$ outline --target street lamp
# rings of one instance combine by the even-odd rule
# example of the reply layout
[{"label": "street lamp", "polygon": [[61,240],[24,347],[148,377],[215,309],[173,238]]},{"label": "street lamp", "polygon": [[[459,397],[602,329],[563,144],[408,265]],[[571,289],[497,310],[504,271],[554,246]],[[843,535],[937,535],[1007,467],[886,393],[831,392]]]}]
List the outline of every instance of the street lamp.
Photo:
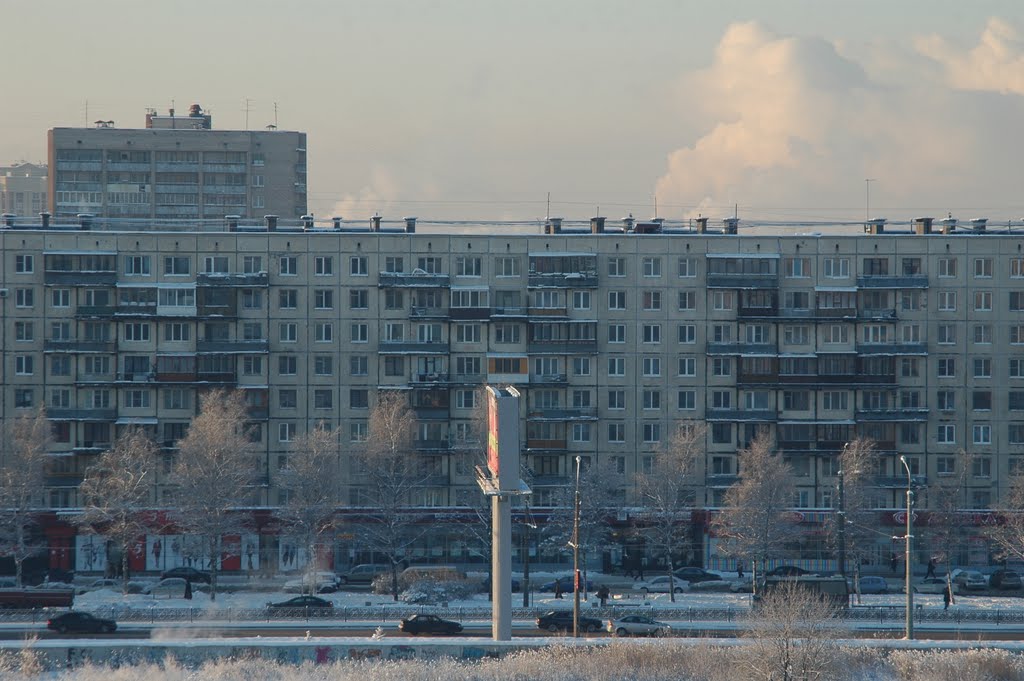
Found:
[{"label": "street lamp", "polygon": [[846,454],[849,443],[845,443],[843,447],[843,452],[838,473],[838,554],[839,572],[844,578],[846,575],[846,525],[845,502],[845,481],[844,481]]},{"label": "street lamp", "polygon": [[580,478],[581,456],[575,456],[576,474],[574,504],[574,522],[572,540],[570,544],[573,549],[573,562],[574,566],[573,579],[574,591],[573,614],[573,638],[579,638],[580,597],[579,586],[579,536],[580,514]]},{"label": "street lamp", "polygon": [[906,617],[905,636],[907,640],[914,640],[913,615],[912,558],[912,514],[913,496],[911,471],[905,457],[901,455],[900,460],[907,474],[906,509],[905,564]]}]

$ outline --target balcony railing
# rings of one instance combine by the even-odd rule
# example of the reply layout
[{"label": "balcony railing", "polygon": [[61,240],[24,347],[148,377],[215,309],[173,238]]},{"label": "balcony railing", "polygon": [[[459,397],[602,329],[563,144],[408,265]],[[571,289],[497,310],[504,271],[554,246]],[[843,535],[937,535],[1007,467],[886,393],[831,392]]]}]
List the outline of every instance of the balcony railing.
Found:
[{"label": "balcony railing", "polygon": [[552,386],[565,385],[568,383],[568,376],[565,374],[555,374],[541,375],[535,374],[530,376],[530,383],[532,384]]},{"label": "balcony railing", "polygon": [[117,279],[117,273],[112,271],[45,271],[44,276],[44,285],[113,286]]},{"label": "balcony railing", "polygon": [[707,345],[707,355],[778,355],[778,350],[777,345],[773,343],[744,343],[740,342],[720,343],[709,342]]},{"label": "balcony railing", "polygon": [[450,415],[450,408],[447,406],[418,406],[414,405],[412,409],[416,417],[421,419],[438,420],[447,420]]},{"label": "balcony railing", "polygon": [[379,352],[384,354],[391,353],[448,354],[448,342],[441,340],[434,340],[432,341],[382,341],[379,345]]},{"label": "balcony railing", "polygon": [[51,408],[47,410],[47,418],[54,420],[99,421],[114,421],[117,417],[117,410],[108,408]]},{"label": "balcony railing", "polygon": [[236,339],[232,340],[198,340],[196,344],[197,353],[239,353],[243,354],[256,353],[264,353],[269,352],[269,341],[264,339],[260,340],[249,340]]},{"label": "balcony railing", "polygon": [[497,306],[491,308],[491,316],[506,317],[523,317],[527,316],[527,308],[522,306]]},{"label": "balcony railing", "polygon": [[775,410],[767,409],[732,409],[710,408],[706,410],[706,421],[713,421],[746,422],[773,422],[777,420],[777,414]]},{"label": "balcony railing", "polygon": [[454,320],[482,320],[490,318],[490,307],[450,307],[449,312],[450,318]]},{"label": "balcony railing", "polygon": [[449,374],[445,373],[413,373],[410,378],[410,382],[414,384],[441,384],[449,382]]},{"label": "balcony railing", "polygon": [[924,422],[928,420],[929,409],[912,409],[884,408],[882,409],[869,409],[857,410],[855,418],[859,421],[890,422]]},{"label": "balcony railing", "polygon": [[567,439],[545,439],[527,438],[527,450],[560,451],[567,450]]},{"label": "balcony railing", "polygon": [[[880,488],[897,489],[906,489],[908,481],[906,476],[874,476],[872,480],[873,485]],[[912,487],[925,487],[927,484],[927,477],[919,475],[911,475],[911,481]]]},{"label": "balcony railing", "polygon": [[773,289],[778,288],[779,284],[777,275],[737,274],[707,273],[706,278],[706,284],[707,288],[754,289]]},{"label": "balcony railing", "polygon": [[104,353],[114,353],[117,344],[113,341],[82,340],[76,339],[68,339],[66,340],[48,340],[44,341],[44,351],[51,352],[81,352]]},{"label": "balcony railing", "polygon": [[114,315],[117,311],[117,307],[113,305],[79,305],[75,311],[75,317],[109,317]]},{"label": "balcony railing", "polygon": [[709,474],[707,477],[707,485],[710,487],[728,487],[737,483],[739,479],[737,475],[733,474]]},{"label": "balcony railing", "polygon": [[779,315],[779,309],[777,305],[767,306],[752,306],[740,305],[737,309],[737,315],[741,318],[773,318]]},{"label": "balcony railing", "polygon": [[530,411],[527,416],[528,420],[537,421],[556,421],[579,420],[597,420],[597,409],[592,407],[587,408],[547,408]]},{"label": "balcony railing", "polygon": [[594,273],[554,273],[544,274],[530,273],[528,279],[528,287],[535,288],[598,288],[598,275]]},{"label": "balcony railing", "polygon": [[445,438],[440,439],[422,440],[417,440],[414,442],[414,446],[418,451],[433,452],[443,452],[451,450],[449,440]]},{"label": "balcony railing", "polygon": [[927,355],[927,343],[862,343],[856,345],[856,350],[858,354],[871,355]]},{"label": "balcony railing", "polygon": [[242,287],[265,287],[269,285],[269,275],[265,272],[259,272],[257,273],[201,273],[197,275],[196,282],[198,286],[219,286]]},{"label": "balcony railing", "polygon": [[556,341],[532,341],[528,342],[527,349],[527,353],[546,354],[565,354],[596,353],[598,349],[598,344],[596,339],[592,340]]},{"label": "balcony railing", "polygon": [[859,288],[872,289],[901,289],[928,288],[929,282],[927,275],[905,275],[901,276],[879,275],[857,276],[857,285]]},{"label": "balcony railing", "polygon": [[410,317],[417,319],[431,318],[442,319],[447,319],[449,315],[449,311],[448,308],[442,307],[435,307],[413,306],[410,310]]},{"label": "balcony railing", "polygon": [[432,274],[424,272],[418,273],[404,273],[380,272],[378,276],[378,287],[406,287],[429,288],[446,288],[450,286],[450,276],[446,274]]}]

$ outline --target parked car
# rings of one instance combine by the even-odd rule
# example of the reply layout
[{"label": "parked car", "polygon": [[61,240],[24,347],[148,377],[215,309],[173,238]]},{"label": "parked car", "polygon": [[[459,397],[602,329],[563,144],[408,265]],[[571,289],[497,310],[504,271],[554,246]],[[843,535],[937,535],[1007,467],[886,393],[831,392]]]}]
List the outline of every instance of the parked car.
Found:
[{"label": "parked car", "polygon": [[618,637],[633,636],[663,636],[671,630],[670,625],[641,615],[632,615],[617,619],[609,620],[607,624],[607,630]]},{"label": "parked car", "polygon": [[990,576],[989,585],[993,588],[1005,590],[1014,590],[1022,588],[1022,583],[1020,575],[1015,571],[1004,569],[998,569]]},{"label": "parked car", "polygon": [[302,578],[286,581],[282,589],[288,593],[305,593],[311,591],[315,593],[332,593],[337,591],[339,584],[337,576],[333,572],[325,571],[306,574]]},{"label": "parked car", "polygon": [[117,623],[113,620],[100,618],[86,612],[72,611],[57,616],[47,621],[47,628],[62,634],[67,633],[111,633],[117,630]]},{"label": "parked car", "polygon": [[209,572],[186,566],[179,566],[161,572],[160,579],[175,578],[186,579],[193,582],[211,583],[211,576]]},{"label": "parked car", "polygon": [[723,579],[720,574],[713,573],[698,567],[684,567],[676,570],[673,574],[678,578],[691,583],[697,583],[707,581],[715,581]]},{"label": "parked car", "polygon": [[349,584],[369,584],[374,581],[378,575],[386,573],[390,570],[389,566],[382,564],[360,564],[353,567],[348,571],[339,576],[339,580],[342,585]]},{"label": "parked car", "polygon": [[328,616],[333,612],[333,602],[313,595],[303,595],[279,602],[267,603],[267,609],[270,614],[275,614],[279,616],[293,615],[297,616],[312,615]]},{"label": "parked car", "polygon": [[[570,592],[574,591],[574,578],[571,575],[559,577],[557,579],[544,583],[541,587],[541,591],[547,592],[551,592],[555,591],[555,582],[558,581],[562,592]],[[592,591],[594,587],[592,581],[587,578],[586,583],[585,590]]]},{"label": "parked car", "polygon": [[157,583],[150,586],[143,592],[154,597],[179,598],[183,598],[185,594],[187,580],[179,577],[164,578]]},{"label": "parked car", "polygon": [[457,622],[446,620],[431,614],[417,614],[401,620],[399,624],[399,630],[411,635],[426,634],[451,635],[463,632],[463,625]]},{"label": "parked car", "polygon": [[31,609],[47,607],[71,607],[74,601],[75,593],[74,588],[64,589],[42,589],[28,588],[16,589],[0,589],[0,608],[21,609]]},{"label": "parked car", "polygon": [[[913,586],[914,593],[931,594],[942,594],[947,585],[947,579],[944,577],[934,577],[925,579]],[[954,582],[954,593],[956,590],[956,585]]]},{"label": "parked car", "polygon": [[753,578],[751,575],[747,575],[742,578],[731,581],[730,589],[732,592],[753,593]]},{"label": "parked car", "polygon": [[[570,632],[573,630],[573,612],[570,610],[557,610],[548,612],[536,619],[536,624],[539,629],[555,632],[563,631]],[[596,632],[602,629],[602,621],[591,617],[580,615],[579,620],[579,630],[582,632]]]},{"label": "parked car", "polygon": [[789,577],[808,576],[814,574],[806,570],[797,566],[787,565],[781,565],[767,572],[766,577]]},{"label": "parked car", "polygon": [[889,592],[888,584],[885,579],[879,576],[861,576],[859,580],[859,588],[861,594],[885,594]]},{"label": "parked car", "polygon": [[646,581],[635,584],[633,588],[641,591],[646,594],[649,593],[669,593],[670,586],[675,593],[683,593],[686,589],[686,582],[678,578],[673,579],[670,585],[670,580],[668,576],[658,576]]},{"label": "parked car", "polygon": [[954,576],[953,581],[964,591],[978,591],[985,590],[988,586],[988,581],[982,573],[974,570],[961,570]]}]

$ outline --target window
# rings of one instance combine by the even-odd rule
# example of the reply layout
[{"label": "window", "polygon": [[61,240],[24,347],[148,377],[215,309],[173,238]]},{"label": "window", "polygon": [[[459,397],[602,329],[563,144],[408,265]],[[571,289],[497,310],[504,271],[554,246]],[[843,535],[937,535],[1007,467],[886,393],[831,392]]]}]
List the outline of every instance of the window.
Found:
[{"label": "window", "polygon": [[481,277],[481,258],[476,256],[456,256],[456,276],[477,277]]},{"label": "window", "polygon": [[52,376],[70,376],[71,366],[70,357],[66,355],[53,355],[51,358],[51,363],[50,372]]},{"label": "window", "polygon": [[[317,276],[329,276],[333,274],[333,260],[332,256],[314,256],[314,274]],[[353,260],[358,259],[358,257],[353,257]],[[365,257],[363,259],[365,262]]]},{"label": "window", "polygon": [[33,322],[21,321],[14,322],[15,340],[19,342],[30,342],[34,340],[34,326]]},{"label": "window", "polygon": [[938,409],[942,411],[955,411],[956,409],[955,391],[949,390],[940,390],[936,393]]},{"label": "window", "polygon": [[368,258],[365,256],[350,256],[350,265],[349,272],[351,276],[368,276]]},{"label": "window", "polygon": [[456,325],[456,341],[460,343],[477,343],[481,342],[481,325],[473,323],[460,323]]},{"label": "window", "polygon": [[993,271],[993,258],[985,257],[974,258],[974,278],[991,278]]},{"label": "window", "polygon": [[[326,310],[333,309],[333,291],[329,289],[314,289],[314,308],[320,310]],[[351,309],[364,309],[367,307],[366,294],[366,290],[354,290],[350,292],[351,294]],[[361,301],[359,296],[354,294],[363,293]],[[356,304],[357,302],[363,302],[361,307]]]},{"label": "window", "polygon": [[805,278],[810,276],[810,262],[809,258],[795,257],[788,257],[783,259],[783,268],[784,276],[788,278]]},{"label": "window", "polygon": [[352,289],[350,292],[350,301],[349,303],[350,309],[368,309],[368,290],[364,289]]},{"label": "window", "polygon": [[[1008,440],[1009,444],[1018,445],[1024,444],[1024,424],[1018,423],[1012,423],[1008,425]],[[1015,470],[1011,470],[1011,475],[1020,473],[1024,464],[1021,464],[1019,460],[1011,459],[1011,461],[1016,463]]]},{"label": "window", "polygon": [[293,322],[285,322],[279,324],[279,341],[285,343],[297,342],[297,324]]},{"label": "window", "polygon": [[229,259],[225,256],[206,256],[204,259],[204,265],[203,272],[209,274],[229,274]]},{"label": "window", "polygon": [[942,444],[956,444],[956,436],[955,432],[956,428],[955,424],[938,424],[937,429],[937,443]]},{"label": "window", "polygon": [[972,428],[972,442],[976,445],[991,445],[991,424],[975,424]]},{"label": "window", "polygon": [[656,344],[661,342],[661,328],[660,324],[642,324],[642,343]]},{"label": "window", "polygon": [[956,364],[955,358],[939,358],[937,366],[937,377],[942,378],[954,378],[956,374],[955,364]]},{"label": "window", "polygon": [[807,391],[787,391],[783,391],[783,404],[785,410],[802,411],[808,411],[810,408],[810,393]]},{"label": "window", "polygon": [[937,344],[956,344],[956,326],[952,324],[940,324],[937,328]]},{"label": "window", "polygon": [[623,257],[610,257],[608,260],[608,275],[611,277],[626,277],[626,259]]},{"label": "window", "polygon": [[510,256],[500,256],[495,259],[495,275],[498,277],[516,277],[520,276],[520,259]]},{"label": "window", "polygon": [[661,424],[656,422],[644,422],[642,427],[643,443],[657,443],[661,441]]},{"label": "window", "polygon": [[350,408],[355,409],[368,409],[369,405],[369,394],[367,389],[363,388],[354,388],[350,390]]},{"label": "window", "polygon": [[973,326],[974,338],[974,344],[992,344],[992,326],[988,324],[977,324]]},{"label": "window", "polygon": [[401,356],[388,356],[384,358],[384,375],[390,377],[404,376],[405,372],[405,358]]},{"label": "window", "polygon": [[21,375],[25,376],[34,374],[34,357],[31,355],[17,355],[15,358],[15,371],[16,375]]},{"label": "window", "polygon": [[[682,311],[691,310],[695,310],[697,305],[696,291],[692,290],[680,290],[678,293],[678,309]],[[660,294],[659,296],[659,310],[660,308]]]},{"label": "window", "polygon": [[34,305],[34,290],[30,288],[17,288],[15,291],[15,304],[17,308],[32,308]]},{"label": "window", "polygon": [[573,375],[576,376],[587,376],[591,375],[591,359],[588,357],[575,357],[572,359]]},{"label": "window", "polygon": [[384,293],[384,308],[387,310],[400,310],[404,308],[404,293],[400,290],[390,289],[386,289]]},{"label": "window", "polygon": [[242,373],[246,376],[257,376],[262,375],[262,370],[263,358],[258,355],[244,355],[242,358]]},{"label": "window", "polygon": [[33,406],[34,396],[34,391],[30,388],[16,388],[14,391],[14,406],[18,408],[29,408]]},{"label": "window", "polygon": [[684,324],[678,326],[678,342],[681,344],[694,344],[696,341],[696,326],[692,324]]},{"label": "window", "polygon": [[918,324],[905,324],[900,326],[901,332],[902,342],[907,343],[916,343],[921,342],[921,326]]},{"label": "window", "polygon": [[678,375],[686,377],[696,377],[696,357],[692,356],[682,356],[678,358]]},{"label": "window", "polygon": [[620,389],[608,390],[608,410],[625,410],[625,391]]},{"label": "window", "polygon": [[731,358],[712,358],[712,375],[718,377],[731,376]]},{"label": "window", "polygon": [[973,374],[975,378],[991,378],[991,358],[974,358],[973,365],[974,369]]},{"label": "window", "polygon": [[573,308],[577,310],[587,310],[591,309],[591,295],[590,291],[573,291]]},{"label": "window", "polygon": [[459,409],[472,409],[476,407],[475,390],[455,390],[455,406]]},{"label": "window", "polygon": [[625,443],[625,423],[608,423],[608,443]]},{"label": "window", "polygon": [[1010,378],[1024,378],[1024,359],[1014,358],[1009,359],[1009,374]]},{"label": "window", "polygon": [[368,424],[365,422],[354,422],[350,424],[350,441],[355,442],[364,442],[368,440]]},{"label": "window", "polygon": [[145,323],[138,322],[134,323],[125,323],[124,335],[125,341],[140,342],[148,342],[150,339],[150,323]]},{"label": "window", "polygon": [[974,311],[992,311],[992,291],[976,291],[974,294]]},{"label": "window", "polygon": [[866,276],[887,276],[889,272],[888,263],[888,259],[883,257],[867,257],[863,259],[863,274]]},{"label": "window", "polygon": [[848,393],[844,391],[825,391],[823,395],[823,408],[827,411],[843,411],[848,409],[849,400]]},{"label": "window", "polygon": [[832,324],[824,326],[824,343],[829,344],[843,344],[848,343],[849,335],[849,326],[838,324]]},{"label": "window", "polygon": [[187,409],[191,407],[191,403],[190,394],[188,390],[181,388],[170,388],[161,390],[163,397],[163,405],[165,409]]},{"label": "window", "polygon": [[258,274],[263,272],[262,257],[257,255],[245,255],[243,258],[243,273],[248,274]]},{"label": "window", "polygon": [[677,408],[681,410],[696,410],[696,390],[677,390]]},{"label": "window", "polygon": [[15,256],[15,272],[19,274],[28,274],[34,272],[34,264],[33,255],[26,255],[23,254]]},{"label": "window", "polygon": [[494,324],[495,332],[495,344],[516,344],[520,342],[521,334],[520,325],[512,323],[500,323]]},{"label": "window", "polygon": [[642,358],[643,376],[648,377],[657,377],[661,375],[661,359],[657,357],[652,357],[646,356]]},{"label": "window", "polygon": [[333,409],[333,391],[330,389],[318,388],[314,390],[314,409]]},{"label": "window", "polygon": [[809,328],[806,326],[784,326],[784,342],[789,345],[805,345],[809,344]]},{"label": "window", "polygon": [[642,272],[644,277],[661,277],[661,257],[642,257]]},{"label": "window", "polygon": [[54,308],[63,308],[70,307],[70,289],[53,289],[51,292],[51,303]]},{"label": "window", "polygon": [[642,393],[642,399],[643,409],[648,410],[660,410],[661,406],[661,391],[653,389],[644,389]]},{"label": "window", "polygon": [[901,263],[901,274],[904,276],[914,276],[923,274],[922,263],[922,259],[919,257],[913,257],[911,258],[902,258]]},{"label": "window", "polygon": [[849,258],[828,257],[824,259],[823,266],[824,276],[827,278],[849,278]]},{"label": "window", "polygon": [[625,376],[625,357],[609,357],[607,360],[608,376]]},{"label": "window", "polygon": [[905,311],[916,311],[922,308],[922,293],[917,291],[901,291],[899,295],[901,309]]},{"label": "window", "polygon": [[365,323],[352,323],[350,326],[350,341],[354,343],[368,343],[368,325]]},{"label": "window", "polygon": [[350,374],[354,376],[364,376],[368,375],[368,357],[365,355],[353,355],[350,357],[349,366]]},{"label": "window", "polygon": [[716,311],[729,311],[733,309],[733,294],[729,291],[724,291],[716,290],[712,292],[712,308]]},{"label": "window", "polygon": [[955,278],[957,275],[957,259],[954,257],[943,257],[938,260],[938,276],[941,278]]},{"label": "window", "polygon": [[608,291],[608,310],[626,310],[626,291]]},{"label": "window", "polygon": [[1024,411],[1024,391],[1013,390],[1008,392],[1008,409],[1011,411]]},{"label": "window", "polygon": [[148,408],[150,405],[151,391],[147,390],[132,389],[125,391],[125,402],[124,406],[128,408]]},{"label": "window", "polygon": [[1017,312],[1024,311],[1024,291],[1011,291],[1009,294],[1009,310]]},{"label": "window", "polygon": [[242,307],[245,309],[262,309],[262,299],[263,295],[262,291],[255,289],[242,289]]},{"label": "window", "polygon": [[314,341],[320,343],[328,343],[333,342],[333,324],[330,322],[317,322],[314,326]]},{"label": "window", "polygon": [[294,355],[279,355],[278,360],[278,374],[282,376],[297,374],[297,357]]},{"label": "window", "polygon": [[625,343],[626,325],[624,324],[609,324],[609,332],[608,343]]},{"label": "window", "polygon": [[279,424],[279,434],[278,438],[280,442],[291,442],[294,438],[296,434],[296,424],[292,422],[284,422]]},{"label": "window", "polygon": [[957,298],[956,291],[938,291],[938,307],[939,311],[956,311],[957,307]]},{"label": "window", "polygon": [[182,342],[189,341],[191,336],[191,324],[182,322],[164,323],[164,341],[171,342]]},{"label": "window", "polygon": [[124,262],[125,274],[129,276],[148,276],[150,273],[150,257],[147,255],[139,256],[126,256]]},{"label": "window", "polygon": [[678,276],[682,278],[693,278],[697,276],[697,259],[690,257],[680,257],[678,260]]},{"label": "window", "polygon": [[297,267],[297,256],[281,256],[279,260],[279,274],[283,276],[295,276],[298,274]]},{"label": "window", "polygon": [[807,291],[785,291],[783,299],[783,306],[785,309],[800,310],[808,310],[810,307],[810,293]]},{"label": "window", "polygon": [[717,444],[728,444],[732,442],[732,424],[728,423],[713,423],[711,429],[712,443]]},{"label": "window", "polygon": [[992,395],[991,391],[977,390],[972,392],[972,409],[976,411],[980,410],[987,411],[992,410]]},{"label": "window", "polygon": [[[481,374],[481,357],[456,357],[456,374],[459,376],[477,376]],[[518,373],[518,367],[509,367],[509,372],[497,372],[500,373]]]},{"label": "window", "polygon": [[920,444],[921,440],[921,429],[920,424],[914,423],[901,423],[899,433],[900,435],[899,440],[901,444]]},{"label": "window", "polygon": [[297,309],[297,289],[279,289],[279,309]]},{"label": "window", "polygon": [[573,423],[572,430],[572,442],[591,442],[591,423]]}]

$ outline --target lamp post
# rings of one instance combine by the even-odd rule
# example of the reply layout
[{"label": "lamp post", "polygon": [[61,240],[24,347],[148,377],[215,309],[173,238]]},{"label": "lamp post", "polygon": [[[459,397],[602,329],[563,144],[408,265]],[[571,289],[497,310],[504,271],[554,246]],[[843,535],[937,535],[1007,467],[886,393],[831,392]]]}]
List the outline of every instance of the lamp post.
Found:
[{"label": "lamp post", "polygon": [[843,447],[843,453],[838,474],[838,513],[839,517],[838,536],[838,554],[839,572],[844,578],[846,575],[846,525],[845,502],[845,483],[844,479],[846,454],[849,443],[845,443]]},{"label": "lamp post", "polygon": [[900,460],[907,474],[906,511],[905,564],[906,617],[905,636],[907,640],[914,640],[912,570],[912,514],[913,496],[911,471],[905,457],[901,455]]},{"label": "lamp post", "polygon": [[574,591],[573,614],[573,638],[579,638],[580,597],[579,586],[579,536],[580,514],[580,476],[581,456],[575,456],[576,474],[574,504],[574,520],[572,540],[571,544],[573,551],[573,563],[574,567],[573,578]]}]

